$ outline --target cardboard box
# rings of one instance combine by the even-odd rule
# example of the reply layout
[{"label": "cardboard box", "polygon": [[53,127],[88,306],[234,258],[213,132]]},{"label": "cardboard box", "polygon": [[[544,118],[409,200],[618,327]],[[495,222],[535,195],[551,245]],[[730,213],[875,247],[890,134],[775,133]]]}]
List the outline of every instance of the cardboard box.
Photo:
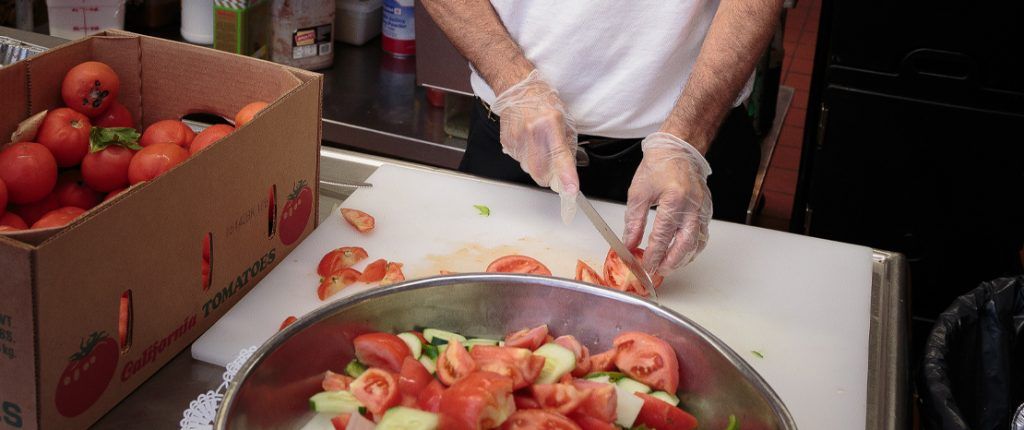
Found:
[{"label": "cardboard box", "polygon": [[[213,146],[152,181],[134,186],[119,198],[98,206],[66,227],[28,235],[0,235],[0,428],[87,428],[203,332],[315,228],[323,77],[314,73],[209,49],[116,31],[108,32],[68,44],[0,70],[0,85],[6,93],[0,109],[0,135],[7,137],[28,114],[61,105],[60,82],[67,69],[86,60],[102,60],[118,72],[121,80],[121,100],[143,125],[193,112],[210,112],[230,118],[244,104],[257,99],[273,102],[257,118]],[[131,326],[128,345],[118,345],[118,316],[122,294],[131,290]],[[212,287],[204,289],[201,280],[202,239],[212,233]]]}]

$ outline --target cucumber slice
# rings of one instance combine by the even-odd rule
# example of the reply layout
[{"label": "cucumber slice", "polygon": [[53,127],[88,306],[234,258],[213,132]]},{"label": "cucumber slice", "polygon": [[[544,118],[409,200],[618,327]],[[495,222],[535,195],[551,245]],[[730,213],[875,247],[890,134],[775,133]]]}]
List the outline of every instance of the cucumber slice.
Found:
[{"label": "cucumber slice", "polygon": [[616,382],[616,385],[620,388],[624,389],[627,393],[633,393],[640,392],[646,394],[651,393],[652,389],[648,386],[640,382],[627,377],[623,377]]},{"label": "cucumber slice", "polygon": [[354,358],[353,360],[346,365],[345,372],[349,377],[358,378],[361,374],[367,370],[367,366],[366,366]]},{"label": "cucumber slice", "polygon": [[598,376],[588,376],[584,379],[594,382],[597,382],[609,384],[614,384],[607,375],[602,375]]},{"label": "cucumber slice", "polygon": [[406,407],[396,406],[387,410],[376,427],[377,430],[435,430],[439,428],[439,415],[428,412]]},{"label": "cucumber slice", "polygon": [[657,398],[666,402],[674,406],[678,406],[680,401],[678,397],[664,391],[657,391],[650,393],[651,396]]},{"label": "cucumber slice", "polygon": [[413,358],[417,359],[421,356],[422,352],[422,344],[419,338],[413,333],[406,332],[396,335],[400,338],[406,343],[410,350],[412,354]]},{"label": "cucumber slice", "polygon": [[309,400],[311,409],[316,412],[337,414],[346,413],[358,413],[359,409],[362,405],[350,391],[325,391],[313,395]]},{"label": "cucumber slice", "polygon": [[617,405],[616,406],[616,419],[615,423],[621,426],[628,428],[632,427],[642,408],[644,401],[640,397],[633,393],[628,392],[616,386]]},{"label": "cucumber slice", "polygon": [[438,346],[446,344],[455,338],[461,342],[459,343],[465,344],[467,340],[464,336],[451,332],[438,329],[428,328],[429,329],[424,329],[423,334],[426,340],[430,343]]},{"label": "cucumber slice", "polygon": [[497,346],[500,341],[491,339],[479,338],[474,338],[472,339],[468,339],[465,343],[466,347],[471,350],[474,346],[479,345]]},{"label": "cucumber slice", "polygon": [[533,354],[544,357],[545,361],[539,376],[535,382],[539,384],[548,384],[557,382],[564,375],[570,372],[575,368],[576,362],[575,354],[570,350],[554,343],[548,343],[537,349]]},{"label": "cucumber slice", "polygon": [[436,360],[432,359],[426,355],[424,355],[419,358],[420,363],[425,367],[428,372],[432,374],[436,374]]},{"label": "cucumber slice", "polygon": [[627,376],[623,373],[619,372],[594,372],[585,376],[585,379],[591,380],[597,377],[607,377],[609,382],[615,383]]},{"label": "cucumber slice", "polygon": [[739,430],[739,425],[735,415],[730,414],[728,424],[725,430]]},{"label": "cucumber slice", "polygon": [[439,355],[439,351],[437,346],[430,344],[424,344],[422,350],[422,355],[428,357],[433,360],[437,359]]}]

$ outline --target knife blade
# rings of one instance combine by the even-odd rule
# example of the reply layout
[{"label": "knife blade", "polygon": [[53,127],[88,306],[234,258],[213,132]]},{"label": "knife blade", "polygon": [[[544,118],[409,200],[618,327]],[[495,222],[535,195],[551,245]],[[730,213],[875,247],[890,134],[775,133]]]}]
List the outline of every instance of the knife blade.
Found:
[{"label": "knife blade", "polygon": [[652,280],[647,272],[641,267],[639,263],[633,255],[626,247],[582,193],[578,193],[577,198],[577,206],[582,210],[593,225],[623,262],[630,271],[640,282],[647,292],[649,297],[653,301],[657,301],[657,295]]}]

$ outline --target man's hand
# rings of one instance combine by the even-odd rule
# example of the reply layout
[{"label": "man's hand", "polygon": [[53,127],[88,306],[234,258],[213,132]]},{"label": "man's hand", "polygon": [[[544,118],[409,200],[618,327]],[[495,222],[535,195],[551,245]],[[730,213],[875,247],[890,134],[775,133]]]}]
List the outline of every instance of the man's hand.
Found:
[{"label": "man's hand", "polygon": [[706,179],[711,172],[710,166],[699,151],[681,139],[668,133],[658,132],[650,135],[641,143],[644,155],[629,189],[623,238],[626,248],[636,248],[641,241],[650,207],[657,204],[655,219],[643,260],[645,271],[664,275],[692,261],[704,248],[708,239],[708,225],[712,215],[712,202]]}]

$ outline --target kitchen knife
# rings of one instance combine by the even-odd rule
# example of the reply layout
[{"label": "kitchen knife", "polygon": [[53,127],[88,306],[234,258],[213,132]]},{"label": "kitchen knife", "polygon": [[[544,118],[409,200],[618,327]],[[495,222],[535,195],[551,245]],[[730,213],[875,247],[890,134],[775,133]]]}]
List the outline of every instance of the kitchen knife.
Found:
[{"label": "kitchen knife", "polygon": [[652,280],[649,275],[641,266],[634,256],[626,247],[580,191],[577,197],[577,205],[586,215],[590,221],[630,271],[640,282],[647,292],[649,297],[653,301],[657,301],[657,296]]}]

